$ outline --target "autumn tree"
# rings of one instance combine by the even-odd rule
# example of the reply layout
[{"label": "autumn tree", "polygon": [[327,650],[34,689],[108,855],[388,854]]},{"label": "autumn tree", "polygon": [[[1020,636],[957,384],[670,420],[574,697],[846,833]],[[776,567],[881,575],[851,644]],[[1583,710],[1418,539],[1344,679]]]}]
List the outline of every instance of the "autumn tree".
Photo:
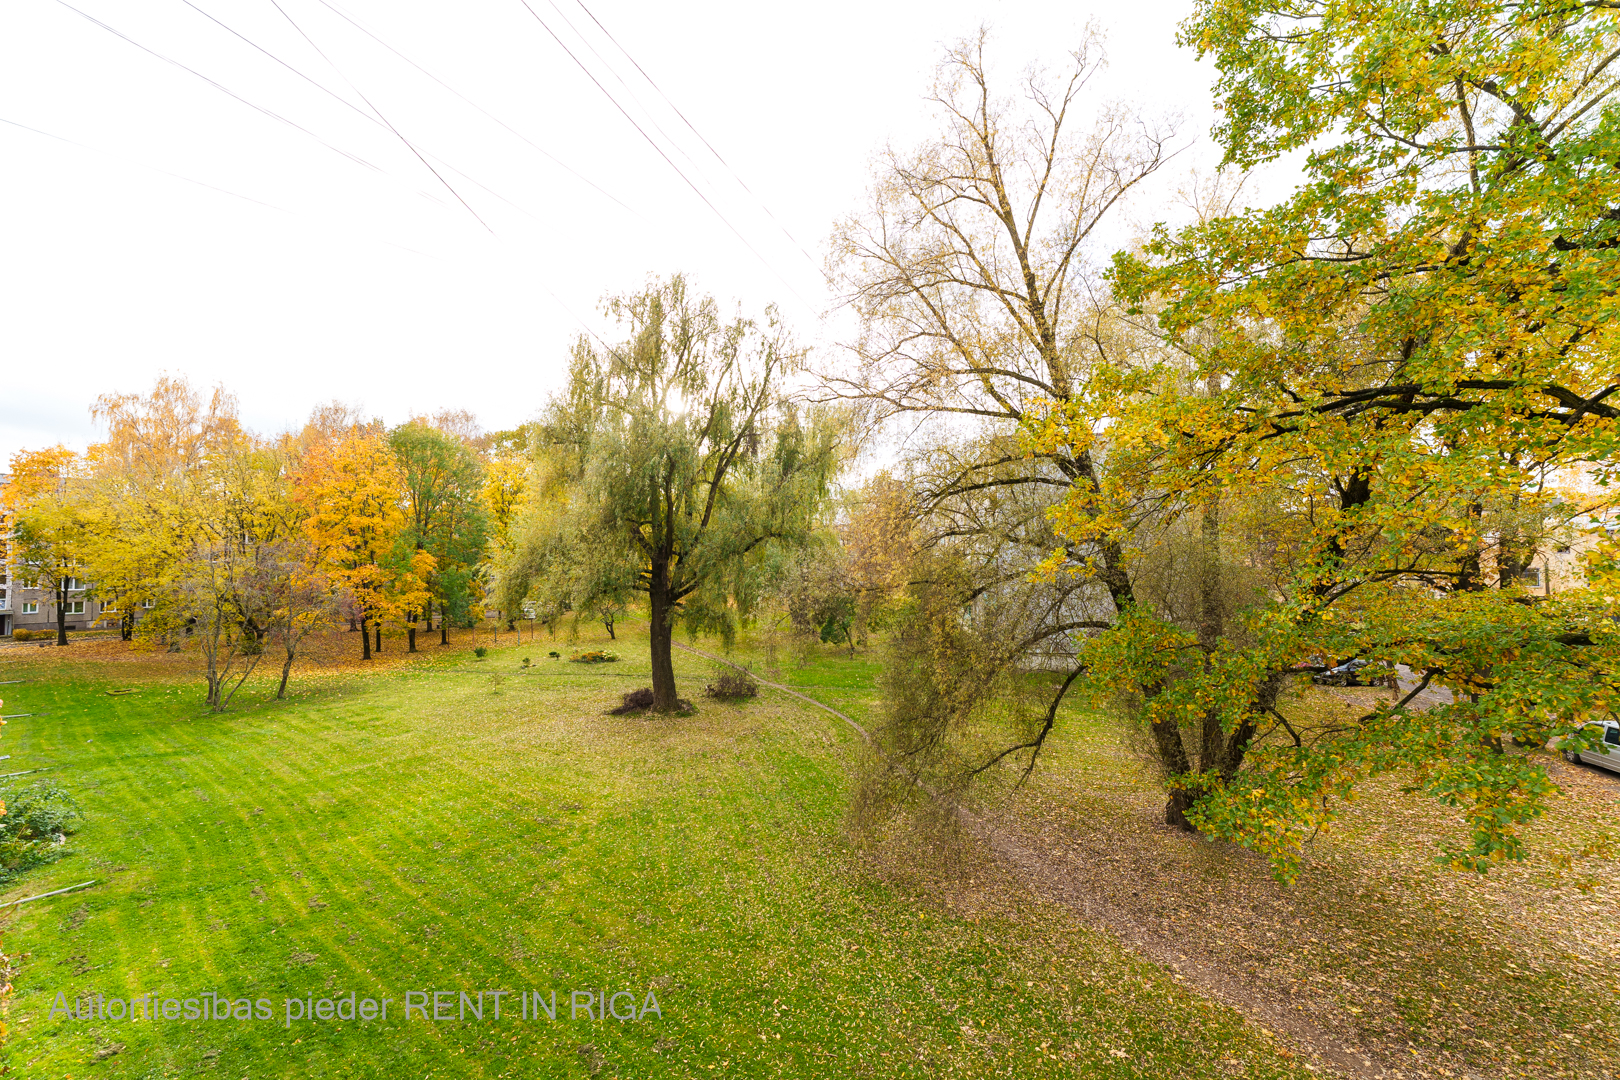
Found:
[{"label": "autumn tree", "polygon": [[747,578],[769,547],[801,545],[818,519],[836,463],[834,429],[823,417],[803,415],[784,398],[784,383],[802,358],[771,310],[762,323],[739,317],[726,322],[712,299],[694,296],[679,275],[607,304],[628,335],[619,345],[598,347],[583,338],[575,347],[567,389],[548,404],[535,447],[550,477],[534,487],[522,538],[501,570],[506,589],[518,595],[545,581],[566,581],[574,609],[585,609],[628,585],[648,595],[654,708],[666,712],[677,707],[671,640],[676,622],[727,631],[757,596]]},{"label": "autumn tree", "polygon": [[216,713],[224,710],[264,657],[264,638],[279,616],[278,601],[301,570],[301,539],[290,533],[284,507],[289,495],[279,454],[245,433],[226,444],[216,444],[187,473],[188,486],[177,509],[189,524],[187,543],[164,583],[169,605],[186,620],[204,660],[209,705]]},{"label": "autumn tree", "polygon": [[68,645],[66,624],[71,584],[86,574],[87,523],[89,518],[82,463],[78,455],[60,445],[46,450],[20,453],[12,458],[10,481],[0,492],[4,516],[10,519],[13,574],[18,585],[50,592],[56,616],[58,646]]},{"label": "autumn tree", "polygon": [[[1029,666],[1054,670],[1045,701],[1025,711],[1018,750],[1038,750],[1080,670],[1073,635],[1106,628],[1135,602],[1125,552],[1117,537],[1101,535],[1066,543],[1054,531],[1050,512],[1067,497],[1098,499],[1107,482],[1106,470],[1090,443],[1034,445],[1029,436],[1045,418],[1110,392],[1141,346],[1104,286],[1091,246],[1132,191],[1160,169],[1173,151],[1173,130],[1099,98],[1091,86],[1103,61],[1101,40],[1088,32],[1055,79],[1035,71],[1016,83],[1010,100],[987,65],[985,34],[949,48],[932,86],[938,132],[916,147],[883,154],[865,207],[839,225],[833,240],[834,264],[861,331],[848,345],[849,366],[826,375],[828,393],[859,403],[875,420],[905,420],[909,451],[895,478],[907,490],[908,552],[940,570],[926,594],[903,607],[917,622],[897,632],[909,643],[919,634],[942,634],[937,650],[981,663],[975,687],[994,687],[1005,672]],[[974,730],[982,696],[943,688],[894,698],[878,736],[919,770],[989,768],[1002,751],[987,747],[977,761],[944,753],[955,731]],[[1037,574],[1058,547],[1078,573]],[[916,677],[957,677],[944,665],[918,665]],[[868,572],[887,577],[868,548]],[[994,634],[966,648],[966,636]]]},{"label": "autumn tree", "polygon": [[[1165,745],[1174,819],[1261,849],[1290,874],[1307,838],[1366,777],[1401,769],[1467,821],[1473,841],[1445,855],[1454,865],[1479,869],[1526,854],[1521,831],[1553,789],[1537,757],[1509,752],[1513,741],[1535,747],[1617,707],[1617,639],[1606,589],[1533,600],[1518,577],[1549,517],[1567,514],[1552,498],[1562,476],[1585,474],[1602,489],[1615,461],[1620,249],[1620,112],[1614,108],[1620,17],[1606,5],[1496,2],[1358,6],[1205,0],[1183,28],[1183,40],[1217,59],[1222,122],[1216,132],[1234,169],[1305,151],[1305,182],[1281,204],[1156,233],[1141,257],[1120,256],[1115,277],[1124,295],[1155,319],[1168,358],[1138,395],[1114,399],[1106,439],[1120,485],[1108,500],[1069,499],[1057,526],[1072,541],[1129,543],[1120,508],[1151,497],[1164,524],[1187,532],[1212,503],[1268,508],[1257,521],[1282,574],[1213,636],[1145,604],[1083,651],[1092,679],[1136,687],[1140,711]],[[1312,729],[1279,693],[1296,666],[1356,656],[1411,669],[1415,686],[1350,722]],[[1196,731],[1247,749],[1241,768],[1202,766],[1180,741]],[[1097,446],[1095,411],[1054,422],[1041,446]],[[1419,690],[1449,687],[1453,702],[1419,709]]]},{"label": "autumn tree", "polygon": [[108,393],[98,397],[90,412],[106,436],[85,454],[90,477],[86,558],[92,567],[99,594],[119,609],[122,636],[127,640],[136,635],[136,613],[141,615],[143,638],[178,636],[187,617],[173,611],[171,584],[179,557],[188,549],[198,519],[189,510],[197,474],[209,456],[235,446],[242,435],[236,399],[220,386],[205,395],[183,379],[164,376],[157,378],[148,392]]},{"label": "autumn tree", "polygon": [[876,629],[887,622],[910,579],[913,557],[918,545],[917,517],[912,492],[905,483],[884,469],[851,494],[847,506],[847,516],[837,530],[847,561],[848,582],[855,596],[854,638],[864,645],[869,629]]},{"label": "autumn tree", "polygon": [[363,660],[372,658],[371,630],[376,629],[378,644],[385,620],[398,616],[399,600],[425,602],[418,586],[399,587],[402,576],[431,567],[431,555],[401,563],[397,543],[407,524],[401,505],[403,482],[396,459],[380,424],[358,424],[310,439],[300,461],[294,497],[304,514],[303,525],[314,565],[324,571],[333,588],[347,592],[359,614]]},{"label": "autumn tree", "polygon": [[[439,603],[441,644],[448,643],[446,624],[451,617],[464,617],[470,603],[474,572],[486,554],[487,522],[484,506],[485,478],[482,464],[464,436],[448,433],[419,418],[397,428],[388,437],[399,467],[406,520],[400,539],[414,552],[426,552],[433,557],[433,568],[424,582],[429,598],[421,612],[429,616],[433,599]],[[408,650],[415,651],[415,619],[408,619]]]}]

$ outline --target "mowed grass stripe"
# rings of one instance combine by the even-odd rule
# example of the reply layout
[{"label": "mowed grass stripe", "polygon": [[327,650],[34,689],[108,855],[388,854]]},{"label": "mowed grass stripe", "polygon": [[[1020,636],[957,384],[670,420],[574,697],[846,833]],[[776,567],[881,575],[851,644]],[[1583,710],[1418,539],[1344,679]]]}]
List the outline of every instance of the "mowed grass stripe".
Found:
[{"label": "mowed grass stripe", "polygon": [[[253,700],[223,720],[196,713],[197,687],[150,675],[129,698],[96,697],[93,672],[37,668],[63,702],[63,722],[39,737],[42,749],[76,753],[70,783],[90,817],[70,859],[35,876],[30,887],[95,866],[128,865],[86,898],[14,913],[6,944],[32,952],[17,982],[9,1060],[27,1075],[84,1075],[97,1048],[124,1044],[95,1070],[139,1077],[217,1070],[236,1076],[808,1076],[1300,1076],[1263,1036],[1048,910],[1012,901],[958,914],[871,867],[842,832],[855,745],[839,720],[769,695],[734,707],[700,700],[707,662],[681,662],[682,690],[701,705],[696,716],[670,719],[604,716],[630,680],[515,673],[542,641],[492,651],[496,680],[434,674],[443,657],[372,676],[321,677],[311,693],[277,705]],[[435,988],[557,988],[596,987],[645,989],[656,981],[666,1017],[639,1023],[390,1023],[278,1026],[284,996]],[[49,1019],[57,990],[194,992],[209,988],[275,1001],[277,1024],[169,1022],[148,1026]],[[608,645],[629,658],[636,642]]]}]

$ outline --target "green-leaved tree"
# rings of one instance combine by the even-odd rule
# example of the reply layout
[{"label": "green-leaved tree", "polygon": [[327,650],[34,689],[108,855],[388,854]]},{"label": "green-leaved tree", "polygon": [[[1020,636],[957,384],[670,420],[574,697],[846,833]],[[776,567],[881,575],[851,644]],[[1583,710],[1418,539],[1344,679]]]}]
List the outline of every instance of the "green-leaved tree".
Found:
[{"label": "green-leaved tree", "polygon": [[521,538],[501,567],[503,593],[510,597],[548,591],[577,612],[593,610],[632,589],[646,593],[649,602],[654,710],[669,711],[678,706],[670,643],[676,621],[729,633],[755,600],[755,573],[771,545],[802,545],[819,518],[836,465],[836,427],[830,414],[802,415],[785,397],[785,382],[802,359],[771,309],[764,322],[722,319],[713,298],[692,296],[684,277],[676,276],[610,302],[607,309],[628,332],[621,344],[598,348],[583,338],[575,347],[568,388],[551,402],[537,433],[536,474]]}]

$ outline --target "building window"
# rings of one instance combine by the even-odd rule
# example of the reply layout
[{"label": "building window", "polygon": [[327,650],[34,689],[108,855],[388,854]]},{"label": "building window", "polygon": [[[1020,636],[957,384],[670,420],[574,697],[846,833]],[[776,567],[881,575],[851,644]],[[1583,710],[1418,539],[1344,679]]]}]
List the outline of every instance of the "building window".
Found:
[{"label": "building window", "polygon": [[37,614],[39,610],[39,606],[37,602],[23,602],[21,606],[21,613],[25,615],[33,614]]},{"label": "building window", "polygon": [[67,577],[62,584],[65,591],[82,591],[84,587],[77,577]]},{"label": "building window", "polygon": [[1538,568],[1530,568],[1522,571],[1519,578],[1520,582],[1527,587],[1532,588],[1540,588],[1542,583],[1541,576],[1541,570]]},{"label": "building window", "polygon": [[85,611],[85,602],[81,600],[79,601],[70,601],[66,603],[65,608],[66,614],[71,615],[82,615]]},{"label": "building window", "polygon": [[149,598],[141,601],[141,607],[145,609],[151,609],[155,607],[155,601]]}]

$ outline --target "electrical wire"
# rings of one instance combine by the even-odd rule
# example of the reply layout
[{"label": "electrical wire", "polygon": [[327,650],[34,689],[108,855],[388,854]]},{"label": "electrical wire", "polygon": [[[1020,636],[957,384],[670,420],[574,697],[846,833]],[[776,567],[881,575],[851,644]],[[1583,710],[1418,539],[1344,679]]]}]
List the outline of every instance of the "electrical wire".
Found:
[{"label": "electrical wire", "polygon": [[82,11],[63,0],[56,0],[57,3],[97,26],[141,50],[208,83],[217,90],[267,116],[300,131],[328,149],[356,163],[380,173],[385,171],[379,167],[326,141],[312,131],[283,116],[255,103],[196,70],[137,41],[106,23]]},{"label": "electrical wire", "polygon": [[[380,119],[270,51],[255,41],[189,0],[180,1],[279,65],[328,96],[341,103],[371,124],[387,129],[387,125]],[[475,186],[533,220],[542,221],[539,217],[436,155],[430,153],[426,155]]]},{"label": "electrical wire", "polygon": [[[381,112],[352,81],[346,76],[320,47],[282,7],[278,0],[268,0],[293,28],[350,87],[373,112],[379,120],[389,128],[418,158],[462,204],[468,211],[492,236],[496,236],[494,231],[432,166],[421,153]],[[590,335],[596,337],[595,331],[568,306],[557,293],[542,283],[541,287],[561,309]],[[521,210],[523,209],[502,198],[510,204]]]},{"label": "electrical wire", "polygon": [[[1,123],[130,165],[262,207],[297,218],[305,216],[287,208],[273,204],[181,174],[166,170],[69,138],[0,116]],[[368,240],[437,261],[438,257],[394,242],[367,236]]]},{"label": "electrical wire", "polygon": [[618,50],[635,68],[659,96],[703,144],[743,190],[751,196],[764,212],[813,267],[825,277],[825,271],[804,246],[771,211],[769,207],[743,180],[735,170],[709,141],[674,103],[649,74],[581,0],[574,1]]},{"label": "electrical wire", "polygon": [[117,160],[130,162],[151,171],[276,211],[291,214],[286,208],[269,203],[182,175],[142,164],[90,145],[2,117],[0,122],[29,132]]},{"label": "electrical wire", "polygon": [[700,199],[757,259],[768,270],[810,311],[816,310],[730,221],[645,130],[545,21],[527,0],[517,0],[524,8],[637,131],[642,137],[694,192]]},{"label": "electrical wire", "polygon": [[494,236],[494,231],[461,195],[427,159],[387,118],[366,96],[353,81],[348,78],[316,43],[292,18],[282,7],[278,0],[270,0],[271,4],[349,86],[372,111],[440,182],[487,232]]},{"label": "electrical wire", "polygon": [[559,6],[555,0],[547,0],[548,4],[569,30],[590,52],[621,87],[639,109],[653,129],[672,148],[695,169],[712,191],[714,186],[702,172],[702,166],[688,153],[678,140],[673,137],[665,130],[652,110],[647,107],[635,90],[617,70],[612,61],[605,57]]},{"label": "electrical wire", "polygon": [[[303,127],[295,122],[244,97],[198,71],[139,42],[132,38],[128,35],[74,7],[65,0],[56,0],[59,4],[95,25],[152,56],[184,71],[200,79],[221,92],[243,104],[263,114],[290,126],[314,139],[322,145],[336,153],[341,154],[342,156],[381,173],[386,172],[372,163],[347,152],[327,142],[308,129]],[[329,89],[323,86],[317,81],[310,78],[272,54],[218,20],[209,15],[209,18],[253,46],[261,52],[273,59],[306,80],[335,97],[351,108],[361,112],[363,116],[366,114],[348,101]],[[542,288],[560,308],[588,334],[600,341],[600,338],[585,320],[581,319],[556,293],[547,286],[542,284]],[[289,213],[291,212],[267,203],[263,203],[245,196],[241,196],[223,189],[173,173],[166,173],[162,170],[154,169],[152,171],[163,173],[178,179],[220,192],[224,194],[230,195],[274,209]],[[107,153],[80,143],[33,128],[27,126],[13,121],[5,120],[3,122],[43,136],[84,148],[99,153]],[[427,258],[437,258],[411,248],[385,241],[376,241]],[[532,214],[501,196],[497,193],[490,191],[491,194],[531,217],[535,216]],[[471,214],[488,230],[494,235],[493,231],[469,206],[467,208]],[[392,126],[387,124],[386,118],[381,117],[379,112],[377,118],[372,122],[379,122],[387,126],[392,130]],[[456,194],[457,199],[466,207],[465,200],[460,200],[460,196],[446,182],[445,186],[451,190],[452,194]],[[302,30],[294,23],[294,29],[308,40],[307,35],[303,35]],[[364,94],[354,87],[356,93],[365,101]],[[322,51],[311,40],[310,44],[320,53]],[[401,140],[406,142],[406,146],[410,146],[409,141],[400,136]],[[428,165],[428,168],[438,176],[437,170],[432,170],[432,166]],[[321,53],[322,57],[330,64],[330,60],[326,58],[324,53]],[[199,7],[195,9],[207,16],[207,12],[202,12]],[[414,147],[411,147],[413,153],[416,152]],[[188,6],[197,7],[188,3]],[[485,186],[481,184],[477,185],[481,187]],[[485,188],[486,192],[491,189]],[[293,22],[289,17],[288,21]],[[367,119],[374,119],[368,116]],[[470,181],[477,184],[477,181]],[[106,156],[116,156],[110,154]],[[419,159],[422,155],[418,154]],[[279,5],[276,5],[279,11]],[[285,12],[282,13],[285,18]],[[367,101],[368,106],[371,103]],[[396,136],[399,133],[395,131]],[[440,177],[442,183],[444,180]],[[424,165],[428,164],[424,161]],[[333,65],[335,71],[335,65]]]},{"label": "electrical wire", "polygon": [[328,0],[318,0],[321,4],[346,21],[379,45],[508,132],[559,167],[643,222],[647,221],[640,213],[505,122],[391,45],[361,23]]}]

